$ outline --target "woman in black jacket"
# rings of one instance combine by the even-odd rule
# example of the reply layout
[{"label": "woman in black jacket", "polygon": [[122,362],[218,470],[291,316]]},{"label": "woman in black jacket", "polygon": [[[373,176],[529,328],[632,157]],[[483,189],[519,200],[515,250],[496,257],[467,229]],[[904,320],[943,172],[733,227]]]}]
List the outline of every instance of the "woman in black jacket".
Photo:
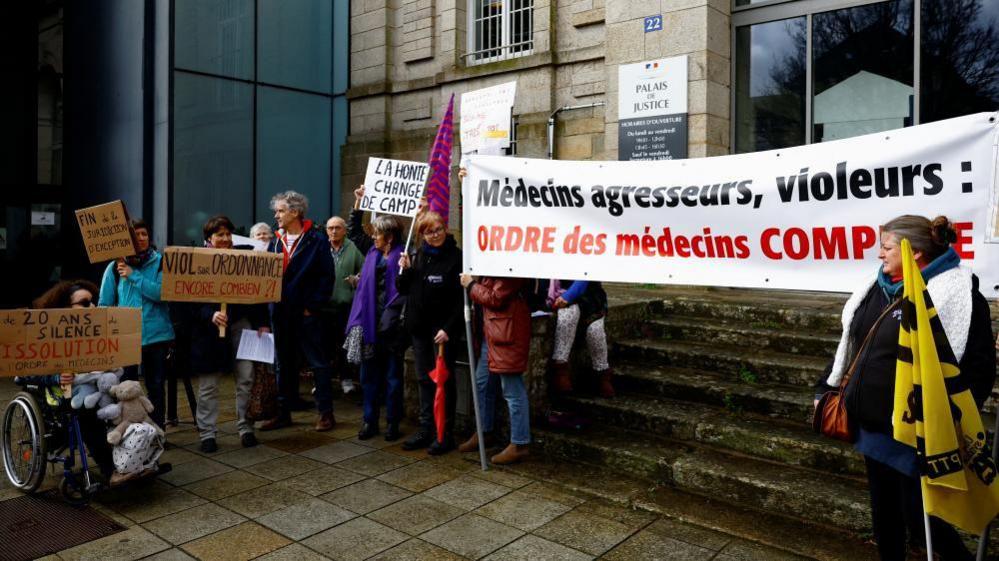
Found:
[{"label": "woman in black jacket", "polygon": [[[201,304],[190,304],[187,309],[189,329],[191,333],[190,360],[193,373],[199,377],[199,392],[196,415],[203,453],[214,453],[218,448],[216,439],[219,408],[219,377],[225,373],[235,370],[236,380],[237,428],[240,435],[242,447],[251,447],[257,444],[252,421],[245,418],[254,377],[252,364],[247,361],[234,361],[243,328],[256,329],[259,335],[270,331],[269,319],[266,304],[243,305],[228,305],[225,312],[221,311],[220,304]],[[210,218],[203,227],[205,246],[217,249],[253,249],[250,245],[233,247],[232,240],[233,223],[226,217],[221,215]],[[225,337],[220,337],[220,328],[226,328]]]},{"label": "woman in black jacket", "polygon": [[[898,305],[903,290],[901,240],[908,239],[940,321],[958,363],[961,383],[967,385],[980,408],[990,393],[996,376],[996,358],[993,346],[989,306],[978,289],[977,279],[968,269],[960,267],[960,259],[950,244],[958,238],[946,216],[929,221],[926,217],[907,215],[893,219],[884,225],[879,257],[883,263],[875,279],[870,279],[851,296],[843,309],[844,330],[834,359],[816,385],[817,398],[840,385],[854,359],[856,367],[846,383],[845,396],[847,411],[856,438],[855,449],[864,455],[871,498],[873,530],[882,560],[905,560],[907,544],[919,544],[924,540],[920,484],[920,466],[915,450],[893,439],[892,423],[895,377],[902,312]],[[933,549],[945,560],[974,558],[966,549],[954,528],[936,517],[930,517]]]},{"label": "woman in black jacket", "polygon": [[[402,445],[405,450],[414,450],[429,446],[428,453],[434,455],[446,453],[455,447],[452,431],[455,408],[454,364],[459,347],[458,338],[463,325],[462,302],[462,289],[458,279],[462,269],[462,254],[453,237],[448,232],[443,218],[435,212],[430,211],[422,214],[417,220],[417,233],[423,242],[412,258],[405,253],[399,258],[400,273],[396,280],[398,292],[408,296],[404,322],[406,330],[411,336],[420,391],[420,429]],[[433,410],[437,386],[428,374],[435,368],[437,349],[443,343],[446,364],[451,375],[444,385],[446,404],[445,434],[440,439],[436,433]]]}]

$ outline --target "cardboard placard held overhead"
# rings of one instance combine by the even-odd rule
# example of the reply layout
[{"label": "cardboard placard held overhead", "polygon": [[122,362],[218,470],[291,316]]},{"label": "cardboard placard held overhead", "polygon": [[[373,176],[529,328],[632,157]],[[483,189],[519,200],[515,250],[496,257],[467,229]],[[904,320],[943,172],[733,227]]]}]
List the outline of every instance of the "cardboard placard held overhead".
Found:
[{"label": "cardboard placard held overhead", "polygon": [[410,217],[415,216],[428,179],[430,166],[425,163],[378,158],[369,158],[365,181],[365,193],[360,206],[361,210]]},{"label": "cardboard placard held overhead", "polygon": [[77,210],[75,212],[89,260],[93,264],[135,255],[138,253],[136,241],[126,208],[121,200],[111,202]]},{"label": "cardboard placard held overhead", "polygon": [[164,249],[162,264],[162,281],[161,298],[165,301],[174,301],[251,304],[280,301],[283,271],[283,257],[279,254],[248,250],[229,250],[170,246]]},{"label": "cardboard placard held overhead", "polygon": [[141,310],[137,308],[79,308],[81,309],[6,310],[0,311],[0,377],[84,372],[112,369],[141,363]]}]

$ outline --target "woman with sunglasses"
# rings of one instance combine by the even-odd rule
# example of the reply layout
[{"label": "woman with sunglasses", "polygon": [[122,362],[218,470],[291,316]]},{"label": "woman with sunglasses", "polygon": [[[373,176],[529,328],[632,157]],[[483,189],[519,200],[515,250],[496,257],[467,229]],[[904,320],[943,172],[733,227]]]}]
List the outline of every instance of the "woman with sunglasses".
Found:
[{"label": "woman with sunglasses", "polygon": [[[458,336],[463,328],[462,293],[459,277],[462,270],[462,255],[454,237],[448,233],[444,219],[437,212],[429,211],[418,216],[416,229],[423,242],[413,256],[404,253],[399,260],[400,273],[395,281],[399,293],[408,296],[404,324],[411,337],[419,387],[419,430],[402,444],[404,450],[428,448],[429,455],[441,455],[455,448],[452,432],[456,400],[454,376],[455,359],[460,347]],[[438,345],[444,345],[444,355],[450,376],[444,385],[446,404],[445,434],[436,434],[433,409],[437,385],[428,375],[435,367]]]}]

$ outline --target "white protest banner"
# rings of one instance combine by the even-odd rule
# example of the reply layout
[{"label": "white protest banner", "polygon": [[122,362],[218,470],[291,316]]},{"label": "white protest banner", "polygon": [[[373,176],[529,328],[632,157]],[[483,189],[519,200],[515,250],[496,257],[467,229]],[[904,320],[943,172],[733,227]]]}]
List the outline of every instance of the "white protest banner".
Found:
[{"label": "white protest banner", "polygon": [[465,154],[476,152],[483,153],[487,151],[498,154],[500,148],[507,148],[510,143],[510,119],[516,91],[516,81],[463,93],[460,99],[460,112],[459,123],[461,152]]},{"label": "white protest banner", "polygon": [[371,157],[369,159],[364,183],[365,193],[359,209],[380,213],[411,217],[415,216],[429,175],[429,164],[414,162]]},{"label": "white protest banner", "polygon": [[627,282],[777,288],[846,292],[879,268],[879,225],[902,214],[950,217],[959,235],[953,248],[980,279],[983,295],[999,297],[999,247],[993,243],[996,158],[994,151],[999,135],[996,114],[982,113],[914,127],[802,147],[722,157],[650,162],[551,161],[472,155],[463,185],[464,263],[466,271],[479,275]]}]

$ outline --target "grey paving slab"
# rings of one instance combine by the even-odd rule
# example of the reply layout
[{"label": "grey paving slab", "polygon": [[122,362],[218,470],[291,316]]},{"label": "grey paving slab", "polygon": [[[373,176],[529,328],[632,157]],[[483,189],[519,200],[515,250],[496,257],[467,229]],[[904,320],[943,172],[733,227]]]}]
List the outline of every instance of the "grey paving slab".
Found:
[{"label": "grey paving slab", "polygon": [[474,559],[482,557],[500,548],[522,536],[524,532],[472,513],[468,513],[448,523],[422,534],[419,538],[460,555]]},{"label": "grey paving slab", "polygon": [[602,558],[611,561],[709,561],[716,556],[717,552],[660,535],[654,532],[646,531],[641,531],[617,546]]},{"label": "grey paving slab", "polygon": [[58,552],[59,558],[66,561],[130,561],[140,559],[168,549],[170,545],[147,530],[140,527],[134,527],[127,530],[65,550]]},{"label": "grey paving slab", "polygon": [[532,483],[531,479],[506,470],[494,467],[486,471],[483,471],[477,467],[475,469],[469,470],[468,474],[474,477],[515,489],[521,488]]},{"label": "grey paving slab", "polygon": [[321,555],[298,543],[294,543],[257,558],[255,561],[326,561],[330,558]]},{"label": "grey paving slab", "polygon": [[244,522],[246,518],[215,504],[208,503],[145,523],[143,527],[172,544],[176,545],[184,543]]},{"label": "grey paving slab", "polygon": [[212,501],[218,500],[269,484],[269,480],[254,475],[241,470],[234,470],[229,472],[206,479],[200,480],[184,486],[185,490]]},{"label": "grey paving slab", "polygon": [[612,520],[616,521],[636,530],[644,527],[656,519],[657,515],[647,511],[624,507],[601,499],[592,499],[578,506],[577,510],[594,514]]},{"label": "grey paving slab", "polygon": [[176,548],[172,548],[153,555],[151,556],[142,558],[142,561],[196,561],[195,559],[184,552],[180,549]]},{"label": "grey paving slab", "polygon": [[250,518],[256,518],[291,505],[309,500],[311,496],[291,488],[277,484],[271,484],[266,486],[256,488],[218,501],[221,506]]},{"label": "grey paving slab", "polygon": [[257,518],[257,522],[287,537],[297,541],[357,517],[359,515],[320,499],[310,499]]},{"label": "grey paving slab", "polygon": [[520,561],[524,560],[539,561],[589,561],[595,557],[533,535],[526,535],[491,554],[484,558],[487,561]]},{"label": "grey paving slab", "polygon": [[372,452],[371,448],[343,441],[339,441],[313,448],[300,453],[301,456],[329,464],[333,464],[353,457]]},{"label": "grey paving slab", "polygon": [[314,496],[319,496],[367,478],[363,475],[336,467],[323,464],[320,468],[306,472],[296,476],[281,480],[279,484],[284,485]]},{"label": "grey paving slab", "polygon": [[538,528],[570,510],[570,506],[521,491],[517,491],[506,495],[476,510],[477,514],[520,529],[529,532]]},{"label": "grey paving slab", "polygon": [[554,485],[542,482],[534,482],[520,489],[524,492],[570,506],[575,507],[585,503],[589,497]]},{"label": "grey paving slab", "polygon": [[416,460],[402,456],[381,451],[375,451],[370,453],[361,455],[336,463],[336,467],[356,472],[371,477],[408,465]]},{"label": "grey paving slab", "polygon": [[259,463],[243,468],[245,471],[272,481],[278,481],[290,478],[326,466],[324,463],[297,455],[286,455]]},{"label": "grey paving slab", "polygon": [[443,503],[422,495],[415,495],[367,514],[368,518],[385,525],[414,536],[436,527],[465,513],[463,509]]},{"label": "grey paving slab", "polygon": [[412,495],[412,493],[406,490],[375,479],[368,479],[319,496],[324,500],[360,514],[365,514],[394,503]]},{"label": "grey paving slab", "polygon": [[803,557],[768,546],[735,538],[723,548],[719,558],[725,558],[734,559],[740,561],[804,561],[808,558]]},{"label": "grey paving slab", "polygon": [[505,495],[511,492],[511,488],[502,485],[466,475],[443,483],[424,492],[423,494],[439,501],[467,510],[473,510]]},{"label": "grey paving slab", "polygon": [[269,460],[286,455],[286,452],[259,443],[256,447],[242,448],[228,452],[217,454],[211,458],[217,461],[238,468],[243,468]]},{"label": "grey paving slab", "polygon": [[232,471],[233,467],[213,460],[205,457],[200,457],[174,467],[170,472],[159,477],[159,479],[176,486],[183,486],[193,482],[212,477],[224,473]]},{"label": "grey paving slab", "polygon": [[646,527],[646,530],[657,534],[716,551],[720,551],[733,540],[732,536],[701,527],[662,517]]},{"label": "grey paving slab", "polygon": [[377,479],[417,493],[421,492],[460,476],[462,472],[445,467],[441,467],[425,461],[421,461],[377,476]]},{"label": "grey paving slab", "polygon": [[302,541],[303,545],[322,554],[336,561],[361,561],[391,548],[407,540],[407,535],[373,521],[366,518],[356,518],[306,539]]},{"label": "grey paving slab", "polygon": [[203,561],[247,561],[289,545],[291,542],[286,538],[253,522],[245,522],[240,524],[201,538],[183,545],[182,549],[189,554]]},{"label": "grey paving slab", "polygon": [[378,555],[369,559],[368,561],[461,561],[467,559],[466,558],[439,547],[418,539],[413,538]]},{"label": "grey paving slab", "polygon": [[601,555],[629,537],[635,531],[623,524],[589,513],[573,510],[537,529],[533,533],[544,538],[593,555]]},{"label": "grey paving slab", "polygon": [[206,503],[205,499],[179,488],[162,488],[154,485],[153,492],[139,492],[105,505],[113,510],[137,523],[143,523]]}]

